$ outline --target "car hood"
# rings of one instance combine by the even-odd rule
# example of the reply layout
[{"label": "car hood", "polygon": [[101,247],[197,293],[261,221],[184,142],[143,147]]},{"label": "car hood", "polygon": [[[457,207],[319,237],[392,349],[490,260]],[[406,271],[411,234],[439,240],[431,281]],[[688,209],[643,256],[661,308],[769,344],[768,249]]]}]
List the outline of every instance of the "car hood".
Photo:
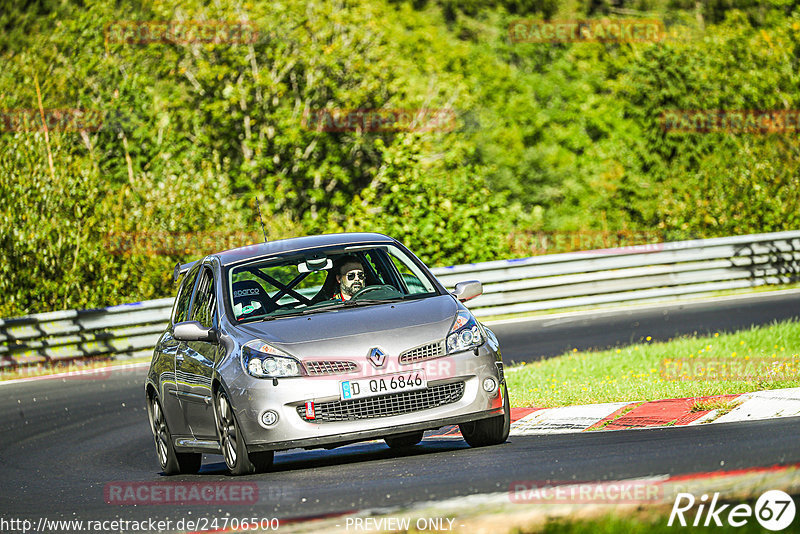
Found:
[{"label": "car hood", "polygon": [[423,299],[336,310],[307,315],[246,324],[235,327],[240,341],[245,342],[253,338],[259,338],[300,359],[335,359],[364,360],[372,348],[377,347],[395,357],[404,350],[444,339],[452,325],[458,306],[451,296],[444,295]]}]

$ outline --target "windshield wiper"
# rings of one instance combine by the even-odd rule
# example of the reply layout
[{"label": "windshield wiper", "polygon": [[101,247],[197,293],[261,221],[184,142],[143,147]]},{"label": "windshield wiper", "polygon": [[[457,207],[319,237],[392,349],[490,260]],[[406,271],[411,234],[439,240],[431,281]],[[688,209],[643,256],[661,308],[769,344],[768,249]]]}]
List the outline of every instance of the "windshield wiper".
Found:
[{"label": "windshield wiper", "polygon": [[281,318],[305,315],[314,313],[318,311],[323,311],[331,308],[332,307],[337,307],[341,304],[338,301],[330,305],[322,306],[309,309],[307,308],[284,313],[277,312],[269,315],[249,317],[238,321],[239,324],[243,324],[258,321],[267,321]]},{"label": "windshield wiper", "polygon": [[342,303],[338,301],[334,301],[330,303],[323,306],[317,306],[312,308],[308,308],[298,311],[299,314],[302,315],[312,314],[320,311],[324,311],[332,309],[341,307]]},{"label": "windshield wiper", "polygon": [[268,315],[261,316],[255,316],[242,319],[238,320],[236,324],[245,324],[253,322],[262,321],[267,321],[275,319],[277,317]]}]

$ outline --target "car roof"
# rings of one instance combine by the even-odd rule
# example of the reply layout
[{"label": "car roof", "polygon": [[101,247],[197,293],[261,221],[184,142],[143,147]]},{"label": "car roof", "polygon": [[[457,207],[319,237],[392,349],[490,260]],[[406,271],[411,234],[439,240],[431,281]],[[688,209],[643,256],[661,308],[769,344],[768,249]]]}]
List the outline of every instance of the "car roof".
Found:
[{"label": "car roof", "polygon": [[393,244],[395,240],[385,235],[377,233],[338,233],[285,239],[241,247],[217,253],[210,255],[219,259],[222,266],[229,265],[256,258],[292,253],[304,250],[323,247],[356,245],[378,243]]}]

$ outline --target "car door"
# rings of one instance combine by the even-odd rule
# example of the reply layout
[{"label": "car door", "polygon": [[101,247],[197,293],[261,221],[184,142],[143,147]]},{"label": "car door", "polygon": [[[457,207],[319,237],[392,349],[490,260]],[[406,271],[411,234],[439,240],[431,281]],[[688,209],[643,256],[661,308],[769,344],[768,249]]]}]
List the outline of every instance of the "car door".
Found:
[{"label": "car door", "polygon": [[173,328],[176,323],[188,320],[192,295],[199,270],[199,264],[188,271],[179,289],[169,327],[160,340],[157,349],[161,354],[159,361],[165,362],[165,371],[161,376],[161,399],[166,418],[172,433],[176,437],[191,434],[178,393],[176,371],[178,361],[185,349],[185,343],[173,337]]},{"label": "car door", "polygon": [[[176,372],[178,393],[192,433],[197,438],[215,438],[216,432],[213,410],[213,401],[211,387],[214,365],[220,353],[221,348],[218,342],[194,341],[186,341],[176,360]],[[204,327],[218,329],[218,324],[215,276],[210,265],[206,264],[201,268],[196,285],[188,321],[198,321]]]}]

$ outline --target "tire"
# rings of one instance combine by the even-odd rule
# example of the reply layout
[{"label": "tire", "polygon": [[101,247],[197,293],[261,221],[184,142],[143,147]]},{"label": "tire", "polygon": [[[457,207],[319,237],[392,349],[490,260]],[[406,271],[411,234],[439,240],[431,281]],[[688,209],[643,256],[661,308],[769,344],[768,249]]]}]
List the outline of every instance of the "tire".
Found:
[{"label": "tire", "polygon": [[424,432],[422,431],[417,431],[412,433],[384,438],[384,440],[389,447],[393,449],[399,449],[411,447],[417,444],[422,440]]},{"label": "tire", "polygon": [[502,444],[507,440],[510,430],[510,403],[508,397],[507,385],[503,383],[503,402],[504,414],[485,419],[466,423],[459,424],[460,431],[466,442],[472,447],[478,447]]},{"label": "tire", "polygon": [[270,451],[254,453],[248,453],[247,449],[232,407],[225,392],[221,388],[215,395],[214,411],[218,436],[220,443],[220,448],[226,464],[231,474],[236,476],[261,472],[265,471],[272,465],[274,457],[274,451]]},{"label": "tire", "polygon": [[202,461],[202,453],[179,453],[175,451],[170,432],[167,425],[162,406],[156,394],[149,396],[149,415],[151,427],[154,437],[156,452],[162,471],[166,475],[183,474],[193,474],[199,471]]}]

